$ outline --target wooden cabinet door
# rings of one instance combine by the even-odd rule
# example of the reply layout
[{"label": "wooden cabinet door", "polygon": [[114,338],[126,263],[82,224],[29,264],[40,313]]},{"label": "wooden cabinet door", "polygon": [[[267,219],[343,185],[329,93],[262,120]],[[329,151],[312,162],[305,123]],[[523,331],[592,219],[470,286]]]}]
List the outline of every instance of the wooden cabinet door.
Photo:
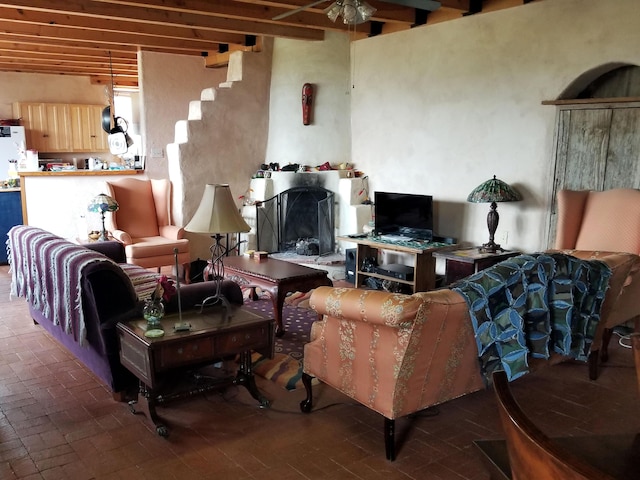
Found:
[{"label": "wooden cabinet door", "polygon": [[13,108],[13,114],[15,118],[21,119],[21,123],[25,127],[26,139],[26,148],[34,150],[43,151],[48,144],[47,139],[48,132],[47,127],[47,119],[44,104],[40,103],[14,103]]},{"label": "wooden cabinet door", "polygon": [[89,105],[87,110],[87,127],[89,135],[91,151],[94,152],[105,152],[109,151],[108,140],[107,134],[102,127],[102,112],[105,106],[101,105]]},{"label": "wooden cabinet door", "polygon": [[108,151],[107,135],[101,127],[101,122],[103,106],[97,105],[74,105],[70,105],[71,128],[72,150],[75,152],[101,152]]},{"label": "wooden cabinet door", "polygon": [[559,111],[557,127],[557,138],[552,203],[549,222],[549,247],[553,246],[557,224],[555,199],[558,191],[563,189],[580,190],[605,190],[615,188],[640,188],[640,110],[640,105],[634,104],[625,105],[617,104],[602,104],[567,106]]},{"label": "wooden cabinet door", "polygon": [[49,152],[67,152],[71,151],[71,144],[69,108],[67,104],[45,104],[45,108],[47,123],[46,146],[42,151]]}]

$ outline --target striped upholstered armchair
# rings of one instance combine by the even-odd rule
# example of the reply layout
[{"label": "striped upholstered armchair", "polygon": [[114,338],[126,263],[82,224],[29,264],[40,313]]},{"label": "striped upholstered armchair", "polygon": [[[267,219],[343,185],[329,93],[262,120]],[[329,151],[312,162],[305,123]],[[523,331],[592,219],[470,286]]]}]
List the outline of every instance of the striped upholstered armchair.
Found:
[{"label": "striped upholstered armchair", "polygon": [[395,460],[394,428],[396,419],[484,388],[484,381],[479,368],[477,349],[467,304],[462,296],[449,289],[405,295],[363,289],[320,287],[315,289],[310,299],[310,306],[324,317],[313,324],[310,343],[305,344],[303,381],[307,392],[307,399],[300,404],[303,412],[310,412],[312,407],[311,379],[314,377],[384,416],[386,457],[390,460]]},{"label": "striped upholstered armchair", "polygon": [[603,191],[583,191],[561,190],[557,196],[557,227],[555,243],[555,249],[582,259],[598,259],[607,263],[612,270],[612,275],[602,308],[600,325],[594,339],[589,360],[589,373],[592,380],[597,378],[598,359],[607,360],[608,356],[607,347],[614,327],[633,320],[637,331],[640,326],[640,256],[640,190],[632,189],[614,189]]}]

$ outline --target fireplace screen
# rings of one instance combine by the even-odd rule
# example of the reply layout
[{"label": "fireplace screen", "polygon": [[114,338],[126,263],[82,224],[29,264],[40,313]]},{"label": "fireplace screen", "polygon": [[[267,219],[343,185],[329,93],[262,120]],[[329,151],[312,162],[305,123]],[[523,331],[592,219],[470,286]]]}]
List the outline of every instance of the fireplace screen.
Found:
[{"label": "fireplace screen", "polygon": [[333,253],[335,247],[334,228],[334,193],[321,187],[294,187],[256,205],[257,235],[257,248],[262,251],[275,252],[294,252],[301,255],[320,255]]}]

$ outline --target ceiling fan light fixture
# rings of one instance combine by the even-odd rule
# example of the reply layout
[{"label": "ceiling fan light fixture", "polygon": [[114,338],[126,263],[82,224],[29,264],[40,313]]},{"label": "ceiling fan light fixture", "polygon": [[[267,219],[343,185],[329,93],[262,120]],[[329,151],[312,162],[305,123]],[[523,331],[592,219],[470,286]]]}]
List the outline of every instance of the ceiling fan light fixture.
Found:
[{"label": "ceiling fan light fixture", "polygon": [[337,19],[340,14],[342,6],[338,5],[338,2],[334,2],[331,6],[327,8],[326,13],[328,17],[332,22],[336,22]]},{"label": "ceiling fan light fixture", "polygon": [[342,17],[344,24],[351,25],[360,24],[369,20],[376,10],[376,9],[363,0],[337,0],[324,11],[331,21],[335,22],[338,17]]},{"label": "ceiling fan light fixture", "polygon": [[376,11],[377,9],[373,7],[365,1],[360,1],[362,2],[358,2],[359,4],[357,8],[359,15],[363,20],[363,22],[365,22],[369,20],[373,15]]}]

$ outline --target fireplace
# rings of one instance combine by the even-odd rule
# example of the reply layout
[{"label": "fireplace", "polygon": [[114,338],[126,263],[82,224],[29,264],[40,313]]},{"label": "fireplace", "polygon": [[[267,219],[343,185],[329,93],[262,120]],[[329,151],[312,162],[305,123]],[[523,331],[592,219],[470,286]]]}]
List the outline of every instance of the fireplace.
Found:
[{"label": "fireplace", "polygon": [[[371,220],[372,210],[370,205],[361,203],[368,195],[368,185],[366,177],[351,177],[346,170],[330,170],[309,172],[275,171],[264,177],[252,178],[247,193],[248,200],[242,208],[242,216],[252,228],[248,234],[243,234],[246,241],[241,248],[248,250],[260,250],[272,253],[279,252],[285,258],[304,258],[296,253],[296,249],[312,254],[305,258],[316,263],[331,258],[330,254],[339,252],[348,245],[336,240],[337,235],[358,232]],[[287,219],[291,213],[293,220]]]},{"label": "fireplace", "polygon": [[266,200],[256,204],[256,241],[258,250],[273,252],[293,252],[299,255],[321,255],[335,252],[335,244],[334,193],[322,187],[314,186],[300,186],[288,189]]}]

